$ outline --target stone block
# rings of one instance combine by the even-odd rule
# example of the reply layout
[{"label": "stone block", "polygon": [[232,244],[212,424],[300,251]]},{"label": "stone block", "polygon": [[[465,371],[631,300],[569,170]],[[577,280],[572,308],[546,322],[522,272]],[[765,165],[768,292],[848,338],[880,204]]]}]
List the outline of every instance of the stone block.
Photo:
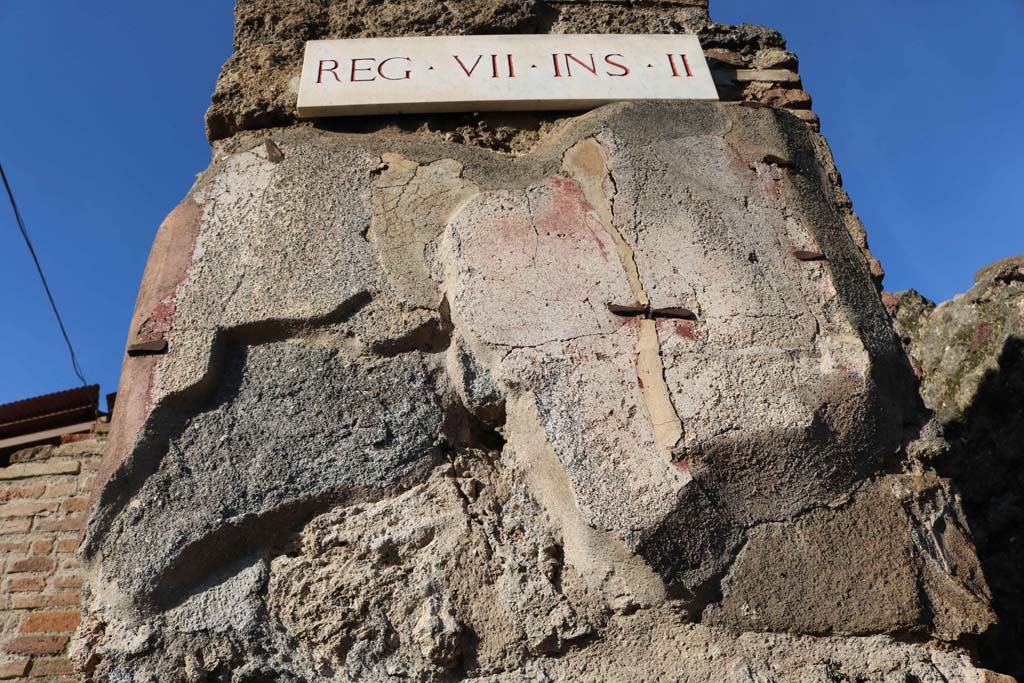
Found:
[{"label": "stone block", "polygon": [[891,632],[910,629],[920,621],[924,607],[919,601],[910,535],[910,526],[897,501],[883,485],[874,487],[840,511],[826,510],[809,514],[793,526],[768,524],[754,530],[723,583],[723,602],[705,612],[705,620],[739,630],[785,630],[798,623],[801,631],[817,634]]},{"label": "stone block", "polygon": [[[297,97],[297,114],[302,119],[373,114],[588,109],[601,102],[631,101],[718,100],[697,36],[680,34],[619,35],[603,33],[582,36],[569,34],[516,36],[395,37],[360,40],[360,58],[342,56],[351,46],[344,40],[307,41]],[[499,68],[497,58],[491,60],[491,78],[472,77],[485,53],[498,53],[504,66]],[[582,77],[576,55],[590,55]],[[385,69],[397,54],[401,69]],[[360,87],[357,82],[375,79],[373,88]],[[380,63],[376,72],[358,67]],[[378,76],[386,70],[405,77]]]},{"label": "stone block", "polygon": [[[817,128],[820,124],[820,117],[814,112],[809,110],[795,109],[788,111],[798,118]],[[879,262],[877,264],[877,259],[873,259],[869,266],[873,275],[877,277],[879,272],[884,273]]]},{"label": "stone block", "polygon": [[705,55],[708,60],[713,60],[732,67],[740,68],[749,66],[749,59],[739,53],[732,50],[721,48],[709,48],[705,50]]},{"label": "stone block", "polygon": [[810,109],[812,105],[812,100],[810,95],[806,92],[802,90],[794,88],[773,88],[768,90],[761,95],[761,101],[778,108],[797,109]]},{"label": "stone block", "polygon": [[750,82],[783,83],[799,84],[801,79],[799,75],[795,72],[787,69],[737,69],[733,75],[734,80],[741,83]]},{"label": "stone block", "polygon": [[798,66],[798,60],[796,54],[780,48],[768,48],[757,53],[754,63],[758,69],[783,69],[796,70]]}]

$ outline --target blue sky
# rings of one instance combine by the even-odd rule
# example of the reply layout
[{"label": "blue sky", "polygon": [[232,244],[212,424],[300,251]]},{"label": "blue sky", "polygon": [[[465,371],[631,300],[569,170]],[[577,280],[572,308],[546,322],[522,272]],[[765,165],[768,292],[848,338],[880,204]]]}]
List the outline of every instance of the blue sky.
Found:
[{"label": "blue sky", "polygon": [[[217,73],[231,50],[232,4],[226,0],[183,0],[173,3],[109,0],[104,3],[0,1],[0,61],[4,87],[0,112],[0,154],[87,377],[104,392],[115,391],[131,313],[151,240],[164,216],[179,202],[210,158],[202,120]],[[1024,34],[1024,0],[991,0],[968,7],[960,0],[864,0],[840,3],[804,0],[712,0],[712,18],[723,23],[759,22],[780,29],[801,59],[801,71],[858,211],[867,226],[872,249],[887,269],[887,289],[915,288],[939,301],[970,288],[974,271],[993,260],[1024,251],[1024,226],[1016,203],[1023,196],[1021,162],[1024,157],[1024,62],[1019,35]],[[67,388],[77,384],[58,330],[8,207],[0,203],[0,403]]]}]

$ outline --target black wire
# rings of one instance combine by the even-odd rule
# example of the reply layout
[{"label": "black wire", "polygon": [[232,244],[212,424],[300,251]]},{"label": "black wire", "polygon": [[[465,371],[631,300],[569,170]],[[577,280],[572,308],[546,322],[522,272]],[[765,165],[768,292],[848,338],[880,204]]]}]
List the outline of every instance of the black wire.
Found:
[{"label": "black wire", "polygon": [[75,373],[84,386],[88,386],[88,383],[84,377],[68,334],[65,327],[33,246],[31,242],[6,175],[0,163],[0,173],[19,228],[30,253],[61,331],[71,357],[72,365]]}]

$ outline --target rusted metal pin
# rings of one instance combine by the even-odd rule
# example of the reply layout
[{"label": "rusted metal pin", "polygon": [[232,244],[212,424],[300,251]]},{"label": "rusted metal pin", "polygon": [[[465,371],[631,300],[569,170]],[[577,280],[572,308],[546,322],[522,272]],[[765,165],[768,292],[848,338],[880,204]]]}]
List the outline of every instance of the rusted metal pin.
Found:
[{"label": "rusted metal pin", "polygon": [[164,339],[150,341],[137,343],[128,346],[127,351],[128,356],[134,357],[148,355],[156,355],[166,353],[168,348],[168,342]]},{"label": "rusted metal pin", "polygon": [[655,308],[650,311],[651,318],[670,318],[690,320],[696,320],[697,316],[694,312],[686,308],[680,307],[669,307],[665,308]]},{"label": "rusted metal pin", "polygon": [[637,304],[629,305],[622,305],[610,303],[607,306],[609,311],[614,315],[626,317],[639,317],[647,315],[649,311],[649,307]]},{"label": "rusted metal pin", "polygon": [[819,252],[808,251],[804,250],[793,250],[792,254],[796,258],[801,261],[807,262],[828,260],[825,255]]},{"label": "rusted metal pin", "polygon": [[786,168],[791,169],[796,168],[795,163],[790,160],[772,154],[768,154],[763,158],[763,162],[767,164],[774,165],[780,168]]},{"label": "rusted metal pin", "polygon": [[665,318],[669,318],[691,320],[697,320],[696,314],[689,309],[681,307],[675,307],[653,308],[636,304],[632,305],[622,305],[608,303],[608,310],[615,315],[625,317],[643,317],[648,319]]},{"label": "rusted metal pin", "polygon": [[285,157],[283,152],[277,144],[272,139],[268,138],[264,144],[268,160],[273,163],[278,163],[284,160]]}]

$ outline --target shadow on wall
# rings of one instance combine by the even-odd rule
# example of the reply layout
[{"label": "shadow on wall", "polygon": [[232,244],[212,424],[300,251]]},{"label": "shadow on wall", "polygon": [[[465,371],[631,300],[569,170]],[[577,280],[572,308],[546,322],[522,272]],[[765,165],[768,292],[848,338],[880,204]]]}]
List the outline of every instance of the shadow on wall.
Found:
[{"label": "shadow on wall", "polygon": [[1024,395],[1024,339],[1012,336],[1006,340],[999,358],[999,369],[988,372],[963,419],[943,426],[952,449],[935,463],[939,473],[954,480],[961,492],[965,511],[974,536],[981,563],[993,595],[999,622],[979,639],[979,654],[983,666],[1024,680],[1024,595],[1021,589],[1024,575]]}]

